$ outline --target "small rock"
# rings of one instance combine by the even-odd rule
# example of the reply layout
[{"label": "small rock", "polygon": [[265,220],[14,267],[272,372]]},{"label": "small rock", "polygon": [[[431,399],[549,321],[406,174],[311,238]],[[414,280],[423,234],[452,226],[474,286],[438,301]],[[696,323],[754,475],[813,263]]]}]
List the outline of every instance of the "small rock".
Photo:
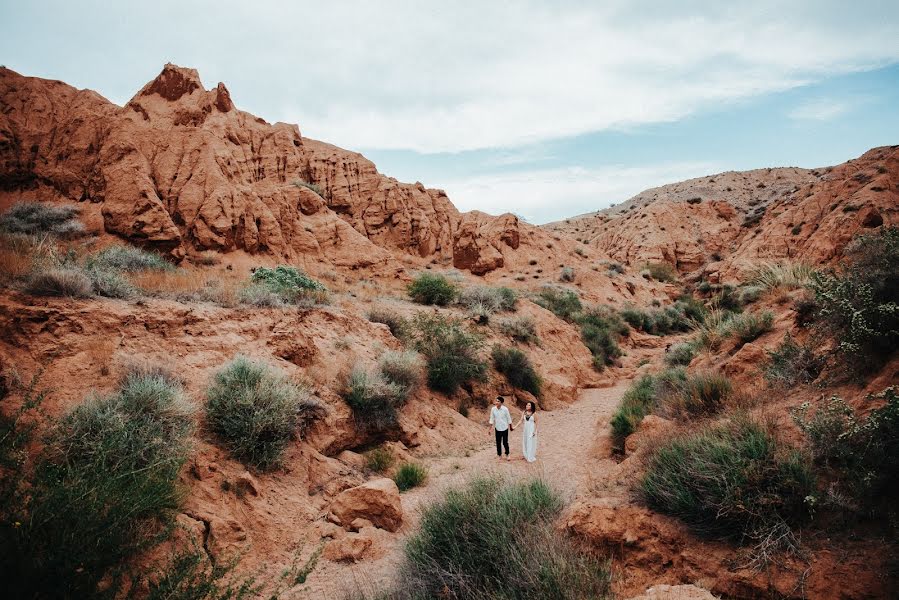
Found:
[{"label": "small rock", "polygon": [[371,546],[373,542],[370,538],[364,537],[357,534],[350,534],[341,539],[332,541],[327,544],[324,550],[323,555],[325,559],[335,562],[344,562],[351,561],[355,562],[361,559],[364,554]]},{"label": "small rock", "polygon": [[335,499],[331,506],[331,514],[338,519],[338,524],[349,524],[355,519],[360,517],[369,521],[375,526],[390,531],[396,531],[401,525],[403,520],[402,507],[398,488],[393,480],[385,478],[380,478],[346,490],[340,493]]},{"label": "small rock", "polygon": [[237,478],[234,485],[236,493],[239,495],[249,494],[253,496],[259,496],[260,493],[257,480],[247,471],[243,471]]},{"label": "small rock", "polygon": [[372,523],[368,520],[363,518],[355,518],[350,524],[350,529],[357,532],[366,527],[373,527]]}]

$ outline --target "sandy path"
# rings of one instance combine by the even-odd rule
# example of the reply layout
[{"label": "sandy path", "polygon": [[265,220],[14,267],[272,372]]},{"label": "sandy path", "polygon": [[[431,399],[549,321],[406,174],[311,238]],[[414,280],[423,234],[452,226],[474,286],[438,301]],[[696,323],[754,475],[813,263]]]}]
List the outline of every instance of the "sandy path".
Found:
[{"label": "sandy path", "polygon": [[[613,387],[581,390],[578,401],[565,408],[538,414],[538,461],[528,464],[522,457],[520,428],[510,433],[510,444],[513,460],[496,459],[492,430],[486,425],[488,413],[484,411],[484,442],[481,448],[468,454],[426,458],[421,461],[430,471],[427,485],[402,494],[405,522],[399,536],[385,536],[386,552],[378,559],[363,561],[357,565],[322,562],[306,583],[291,594],[290,598],[343,598],[348,590],[356,589],[371,590],[385,587],[390,582],[401,554],[402,540],[416,528],[421,508],[440,497],[445,488],[459,485],[478,473],[499,473],[515,478],[537,475],[544,477],[571,500],[588,491],[595,478],[612,469],[616,463],[607,457],[609,451],[597,452],[597,446],[608,445],[608,421],[630,381],[624,381]],[[514,411],[514,420],[518,419],[519,411]]]}]

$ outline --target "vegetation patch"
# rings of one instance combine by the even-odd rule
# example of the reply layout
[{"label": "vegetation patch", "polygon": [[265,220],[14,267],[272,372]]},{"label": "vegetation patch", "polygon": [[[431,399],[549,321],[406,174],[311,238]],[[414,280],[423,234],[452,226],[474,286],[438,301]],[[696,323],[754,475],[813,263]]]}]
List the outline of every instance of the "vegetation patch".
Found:
[{"label": "vegetation patch", "polygon": [[427,469],[422,465],[415,463],[403,463],[397,469],[393,478],[401,492],[423,485],[427,478]]},{"label": "vegetation patch", "polygon": [[517,304],[518,297],[515,291],[507,287],[473,286],[461,291],[458,296],[458,303],[467,309],[470,314],[486,317],[498,312],[514,311]]},{"label": "vegetation patch", "polygon": [[696,354],[696,349],[693,343],[689,342],[675,344],[670,347],[665,356],[665,362],[669,367],[680,366],[688,366]]},{"label": "vegetation patch", "polygon": [[748,277],[748,283],[765,291],[780,289],[791,290],[805,287],[812,283],[816,273],[812,267],[804,263],[792,262],[780,262],[776,263],[766,263],[755,268]]},{"label": "vegetation patch", "polygon": [[452,283],[445,277],[440,275],[424,273],[415,278],[408,287],[408,292],[412,300],[420,304],[444,306],[451,304],[456,299],[458,292],[456,285]]},{"label": "vegetation patch", "polygon": [[560,287],[547,285],[542,287],[534,299],[535,303],[552,312],[561,319],[571,321],[576,313],[581,311],[583,307],[577,294],[573,291]]},{"label": "vegetation patch", "polygon": [[310,307],[316,305],[328,303],[328,291],[326,286],[295,267],[284,265],[279,265],[274,268],[258,267],[253,273],[251,280],[254,285],[259,287],[242,298],[246,300],[255,300],[261,303],[255,305],[274,305],[274,300],[257,300],[264,295],[263,290],[268,290],[269,294],[278,297],[283,304],[290,304]]},{"label": "vegetation patch", "polygon": [[367,469],[378,473],[382,473],[390,469],[395,461],[395,457],[388,448],[380,447],[370,450],[365,453],[365,465]]},{"label": "vegetation patch", "polygon": [[676,281],[678,278],[678,273],[674,266],[666,262],[649,262],[644,265],[642,273],[654,280],[668,283]]},{"label": "vegetation patch", "polygon": [[606,366],[614,364],[616,359],[623,355],[618,343],[620,337],[629,333],[628,326],[617,313],[607,307],[598,306],[582,312],[576,315],[575,319],[581,330],[581,339],[593,356],[593,365],[595,369],[602,370]]},{"label": "vegetation patch", "polygon": [[542,381],[526,354],[516,348],[505,348],[495,345],[491,354],[495,369],[505,376],[510,385],[528,392],[538,397],[540,396]]},{"label": "vegetation patch", "polygon": [[461,385],[484,378],[488,366],[479,356],[484,343],[482,337],[467,330],[460,320],[437,314],[428,314],[421,312],[413,320],[412,332],[413,345],[425,358],[427,365],[427,382],[431,389],[449,394],[454,393]]},{"label": "vegetation patch", "polygon": [[207,391],[206,419],[211,431],[219,437],[232,455],[246,464],[261,470],[270,470],[280,465],[283,453],[291,439],[302,436],[307,426],[324,412],[323,406],[308,389],[291,382],[284,375],[268,365],[239,356],[216,373]]},{"label": "vegetation patch", "polygon": [[401,340],[405,339],[409,332],[409,324],[408,320],[396,311],[383,307],[373,307],[366,315],[370,322],[379,323],[387,325],[392,335]]},{"label": "vegetation patch", "polygon": [[778,384],[788,388],[801,384],[809,384],[816,380],[824,367],[824,358],[816,355],[810,345],[797,343],[793,337],[788,332],[778,346],[772,351],[768,352],[767,360],[763,368],[764,377],[769,383]]},{"label": "vegetation patch", "polygon": [[159,255],[133,246],[110,246],[88,257],[86,261],[87,269],[109,270],[119,272],[137,272],[149,270],[174,270],[174,266]]},{"label": "vegetation patch", "polygon": [[526,316],[504,319],[499,322],[499,331],[516,341],[528,344],[532,344],[539,345],[539,338],[534,319]]},{"label": "vegetation patch", "polygon": [[64,206],[55,206],[50,204],[37,202],[17,202],[0,216],[0,231],[13,234],[38,235],[51,235],[61,237],[74,237],[84,234],[84,226],[77,218],[79,211],[76,207]]},{"label": "vegetation patch", "polygon": [[769,331],[773,328],[773,323],[774,315],[769,311],[765,311],[761,313],[744,313],[733,318],[730,323],[730,331],[739,341],[741,345],[755,340],[763,334]]}]

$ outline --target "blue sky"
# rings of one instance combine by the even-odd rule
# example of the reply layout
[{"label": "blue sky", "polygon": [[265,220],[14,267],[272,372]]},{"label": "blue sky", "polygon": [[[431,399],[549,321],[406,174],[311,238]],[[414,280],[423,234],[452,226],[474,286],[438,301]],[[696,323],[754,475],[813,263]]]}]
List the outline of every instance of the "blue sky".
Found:
[{"label": "blue sky", "polygon": [[224,81],[238,106],[272,121],[296,122],[305,135],[363,152],[387,175],[445,189],[460,208],[515,213],[539,223],[601,208],[656,185],[725,170],[781,166],[817,167],[842,162],[874,146],[899,142],[899,3],[882,1],[726,3],[694,0],[682,2],[378,2],[170,1],[126,3],[0,0],[0,62],[24,74],[53,78],[95,90],[122,105],[168,61],[198,69],[207,88]]}]

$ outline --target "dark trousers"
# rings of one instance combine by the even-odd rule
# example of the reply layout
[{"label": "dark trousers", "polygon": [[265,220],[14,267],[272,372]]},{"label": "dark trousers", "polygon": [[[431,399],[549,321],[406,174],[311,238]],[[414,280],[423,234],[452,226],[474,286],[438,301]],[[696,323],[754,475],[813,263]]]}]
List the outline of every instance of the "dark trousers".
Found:
[{"label": "dark trousers", "polygon": [[509,428],[503,431],[495,430],[496,447],[497,455],[500,456],[502,455],[501,449],[504,448],[507,456],[509,455],[509,444],[508,440]]}]

